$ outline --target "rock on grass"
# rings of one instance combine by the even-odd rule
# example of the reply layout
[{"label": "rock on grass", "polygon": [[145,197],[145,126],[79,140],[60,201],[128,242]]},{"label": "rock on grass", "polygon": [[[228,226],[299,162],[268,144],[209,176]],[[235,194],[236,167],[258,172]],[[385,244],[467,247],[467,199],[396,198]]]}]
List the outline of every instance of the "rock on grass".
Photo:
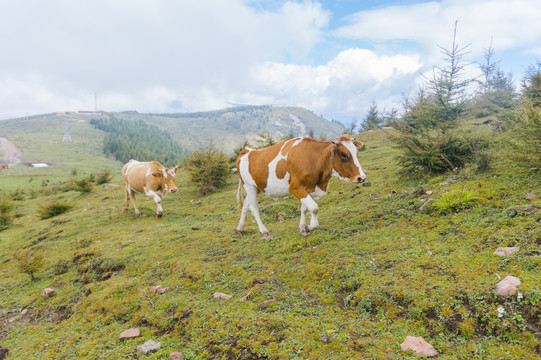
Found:
[{"label": "rock on grass", "polygon": [[182,353],[178,352],[173,352],[169,354],[169,360],[184,360],[184,357]]},{"label": "rock on grass", "polygon": [[519,247],[498,247],[496,251],[493,254],[497,256],[506,257],[504,256],[509,256],[516,252],[521,248]]},{"label": "rock on grass", "polygon": [[46,297],[51,297],[55,295],[56,295],[56,290],[55,290],[51,288],[45,288],[42,293],[43,296]]},{"label": "rock on grass", "polygon": [[123,340],[140,336],[140,330],[137,328],[133,328],[126,330],[121,333],[119,338],[121,339],[119,340]]},{"label": "rock on grass", "polygon": [[218,292],[215,292],[213,295],[214,298],[219,298],[224,300],[228,300],[232,298],[232,295],[230,295]]},{"label": "rock on grass", "polygon": [[427,342],[421,337],[417,337],[407,336],[401,346],[402,351],[413,350],[416,355],[430,357],[438,355],[438,354],[434,347]]},{"label": "rock on grass", "polygon": [[148,353],[156,351],[160,349],[160,343],[152,340],[148,340],[148,341],[144,343],[144,344],[137,347],[137,351],[144,355]]},{"label": "rock on grass", "polygon": [[496,284],[496,293],[501,296],[510,296],[515,295],[518,291],[518,286],[522,285],[521,284],[521,280],[516,277],[512,276],[508,276]]}]

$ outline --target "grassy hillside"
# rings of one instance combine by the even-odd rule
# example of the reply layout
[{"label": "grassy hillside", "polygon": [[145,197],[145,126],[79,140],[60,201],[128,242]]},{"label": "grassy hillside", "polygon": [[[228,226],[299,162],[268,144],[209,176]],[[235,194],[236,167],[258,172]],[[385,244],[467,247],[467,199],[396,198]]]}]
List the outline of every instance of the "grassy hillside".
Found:
[{"label": "grassy hillside", "polygon": [[[332,179],[328,194],[319,201],[321,226],[306,238],[298,235],[299,203],[293,199],[274,200],[261,196],[260,205],[263,220],[274,239],[262,242],[250,213],[243,238],[233,232],[240,214],[236,210],[236,179],[233,175],[224,191],[200,198],[184,173],[176,180],[180,191],[166,197],[163,204],[165,212],[162,220],[154,218],[155,204],[138,195],[141,211],[149,216],[134,219],[132,206],[129,213],[122,213],[123,188],[106,190],[99,186],[86,196],[72,191],[15,201],[17,216],[14,225],[0,234],[0,346],[10,350],[9,359],[113,359],[134,358],[165,359],[171,351],[181,351],[187,359],[408,359],[417,357],[400,351],[400,344],[407,335],[424,337],[446,359],[541,359],[541,272],[541,201],[524,199],[527,192],[541,194],[539,173],[512,166],[501,152],[493,170],[479,175],[468,168],[415,184],[397,180],[394,159],[396,152],[381,130],[360,135],[368,148],[358,156],[371,184],[369,188]],[[454,190],[475,191],[481,202],[459,212],[441,213],[431,204],[423,213],[417,209],[430,197],[437,199]],[[15,255],[24,250],[44,256],[44,264],[34,280],[19,270]],[[495,283],[509,274],[522,279],[521,297],[502,298],[494,294]],[[68,213],[42,221],[37,214],[41,205],[61,198],[74,206]],[[162,343],[159,352],[144,356],[138,355],[136,347],[151,339]],[[500,246],[521,246],[519,253],[503,259],[491,254]],[[134,326],[142,330],[139,338],[119,341],[119,333]],[[48,299],[40,295],[45,287],[55,288],[57,295]],[[149,289],[158,284],[173,290],[157,295]],[[214,291],[233,295],[229,301],[213,298]],[[504,316],[498,317],[498,307],[504,308]],[[238,300],[251,293],[247,301]]]},{"label": "grassy hillside", "polygon": [[[0,190],[11,190],[18,187],[40,187],[43,180],[53,184],[59,180],[63,181],[70,177],[73,169],[77,169],[79,174],[88,174],[106,169],[120,169],[121,164],[113,159],[108,158],[103,154],[102,143],[105,133],[88,124],[88,118],[83,116],[51,114],[24,118],[0,121],[0,136],[5,137],[19,146],[24,152],[22,162],[12,168],[0,171]],[[69,122],[69,126],[72,142],[62,142],[64,134],[64,122]],[[33,168],[23,164],[37,162],[49,163],[54,166],[43,168]]]},{"label": "grassy hillside", "polygon": [[172,137],[178,141],[185,147],[191,150],[196,150],[208,144],[210,138],[227,153],[232,153],[232,149],[242,143],[244,139],[254,142],[257,138],[257,134],[267,131],[278,138],[284,135],[291,133],[297,136],[306,135],[312,130],[315,137],[324,136],[328,138],[339,136],[343,130],[343,126],[337,123],[328,121],[303,108],[291,107],[246,106],[207,112],[170,114],[142,114],[131,112],[115,114],[115,116],[124,118],[145,120],[171,133]]},{"label": "grassy hillside", "polygon": [[[12,190],[20,186],[40,188],[43,182],[51,184],[60,181],[66,181],[74,168],[80,175],[95,173],[104,169],[111,169],[113,173],[119,172],[122,164],[111,157],[105,157],[103,150],[103,140],[107,134],[88,124],[93,115],[69,114],[63,115],[48,114],[23,118],[0,121],[0,135],[17,144],[24,152],[22,163],[0,173],[0,190]],[[277,139],[286,134],[305,135],[312,131],[316,137],[335,137],[341,134],[343,129],[340,124],[328,121],[303,108],[271,107],[266,106],[258,107],[247,106],[208,112],[180,114],[142,114],[134,112],[112,113],[116,118],[145,121],[170,133],[173,140],[189,151],[193,151],[207,146],[211,138],[228,155],[246,139],[255,144],[259,134],[267,131]],[[70,132],[73,142],[62,142],[64,134],[64,122],[69,122]],[[47,168],[30,168],[23,163],[44,162],[55,165]]]}]

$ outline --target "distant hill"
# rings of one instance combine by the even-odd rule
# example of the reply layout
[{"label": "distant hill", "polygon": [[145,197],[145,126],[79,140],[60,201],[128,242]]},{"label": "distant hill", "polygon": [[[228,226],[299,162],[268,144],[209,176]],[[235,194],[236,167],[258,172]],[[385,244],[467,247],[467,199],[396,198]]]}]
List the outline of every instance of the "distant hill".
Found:
[{"label": "distant hill", "polygon": [[306,109],[297,107],[243,106],[207,112],[160,114],[145,114],[132,111],[113,114],[118,118],[138,120],[143,120],[153,124],[169,132],[173,138],[179,142],[182,146],[190,150],[194,150],[206,145],[211,138],[220,147],[228,153],[246,139],[253,143],[260,133],[267,131],[277,138],[290,134],[297,136],[304,136],[312,133],[316,138],[323,137],[330,138],[339,136],[344,129],[343,125],[337,122],[331,122]]}]

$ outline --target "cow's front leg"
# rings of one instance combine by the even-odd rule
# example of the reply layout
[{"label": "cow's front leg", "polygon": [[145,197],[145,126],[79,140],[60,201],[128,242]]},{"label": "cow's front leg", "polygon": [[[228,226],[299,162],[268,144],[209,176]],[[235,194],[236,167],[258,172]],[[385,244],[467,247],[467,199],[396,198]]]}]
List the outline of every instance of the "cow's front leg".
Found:
[{"label": "cow's front leg", "polygon": [[310,211],[311,215],[310,225],[308,226],[308,230],[311,231],[318,227],[319,226],[318,217],[318,211],[319,211],[317,203],[314,201],[310,195],[303,199],[301,199],[301,204],[305,204],[306,208]]},{"label": "cow's front leg", "polygon": [[[300,231],[302,235],[307,235],[308,232],[314,229],[319,225],[317,217],[318,213],[318,208],[317,204],[308,193],[305,188],[301,187],[290,186],[290,192],[294,195],[300,200],[301,204],[301,218],[299,226]],[[306,210],[310,211],[311,215],[311,220],[309,226],[306,225],[306,218],[305,214]]]},{"label": "cow's front leg", "polygon": [[299,226],[300,231],[301,235],[305,236],[308,235],[309,230],[308,229],[306,222],[306,212],[308,209],[302,201],[301,202],[301,216]]},{"label": "cow's front leg", "polygon": [[150,197],[154,200],[157,206],[156,215],[160,219],[163,215],[162,201],[162,197],[154,191],[150,190],[151,191],[147,191],[145,194]]}]

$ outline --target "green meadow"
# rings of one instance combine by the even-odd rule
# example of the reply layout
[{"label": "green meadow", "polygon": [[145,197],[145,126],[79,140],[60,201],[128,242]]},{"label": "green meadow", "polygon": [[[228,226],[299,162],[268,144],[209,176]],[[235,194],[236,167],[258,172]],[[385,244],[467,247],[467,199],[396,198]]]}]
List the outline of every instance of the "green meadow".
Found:
[{"label": "green meadow", "polygon": [[[25,167],[23,176],[17,166],[0,175],[4,198],[19,189],[17,200],[13,200],[15,219],[0,235],[0,347],[9,350],[8,359],[165,359],[172,351],[180,351],[186,359],[414,359],[419,357],[399,349],[406,336],[420,336],[434,346],[441,359],[541,359],[541,185],[539,172],[510,163],[506,151],[497,151],[492,169],[479,174],[472,166],[417,182],[397,176],[396,150],[388,138],[389,131],[375,131],[358,134],[367,149],[358,154],[370,187],[332,179],[326,196],[318,200],[320,227],[304,238],[298,231],[300,203],[294,198],[276,200],[260,195],[261,216],[273,239],[263,241],[250,213],[244,237],[234,233],[239,216],[235,194],[239,179],[233,174],[225,188],[209,196],[200,196],[184,170],[177,177],[178,192],[164,197],[164,218],[155,218],[155,203],[138,194],[137,200],[144,217],[135,218],[131,204],[129,213],[123,213],[124,192],[119,163],[101,155],[99,143],[104,134],[84,123],[71,123],[73,143],[60,143],[64,131],[62,118],[31,131],[23,123],[8,136],[25,150],[25,158],[44,161],[62,158],[63,166],[35,169]],[[108,189],[96,184],[88,194],[55,187],[54,183],[98,172],[112,168],[118,188]],[[501,297],[495,294],[495,284],[509,274],[521,279],[520,296]],[[462,191],[475,196],[467,206],[446,211],[443,195]],[[72,206],[68,212],[41,220],[42,207],[58,200]],[[21,267],[20,253],[43,259],[32,279]],[[135,349],[148,340],[160,341],[161,349],[145,356]],[[492,255],[498,247],[520,246],[520,251],[506,258]],[[121,341],[118,335],[129,328],[140,328],[140,337]],[[172,287],[164,294],[152,293],[152,286]],[[490,137],[491,126],[470,126]],[[42,297],[43,288],[55,288],[56,296]],[[233,295],[228,301],[212,297],[215,292]],[[430,198],[436,200],[420,212],[419,208]],[[524,197],[530,192],[538,195],[532,201]]]}]

